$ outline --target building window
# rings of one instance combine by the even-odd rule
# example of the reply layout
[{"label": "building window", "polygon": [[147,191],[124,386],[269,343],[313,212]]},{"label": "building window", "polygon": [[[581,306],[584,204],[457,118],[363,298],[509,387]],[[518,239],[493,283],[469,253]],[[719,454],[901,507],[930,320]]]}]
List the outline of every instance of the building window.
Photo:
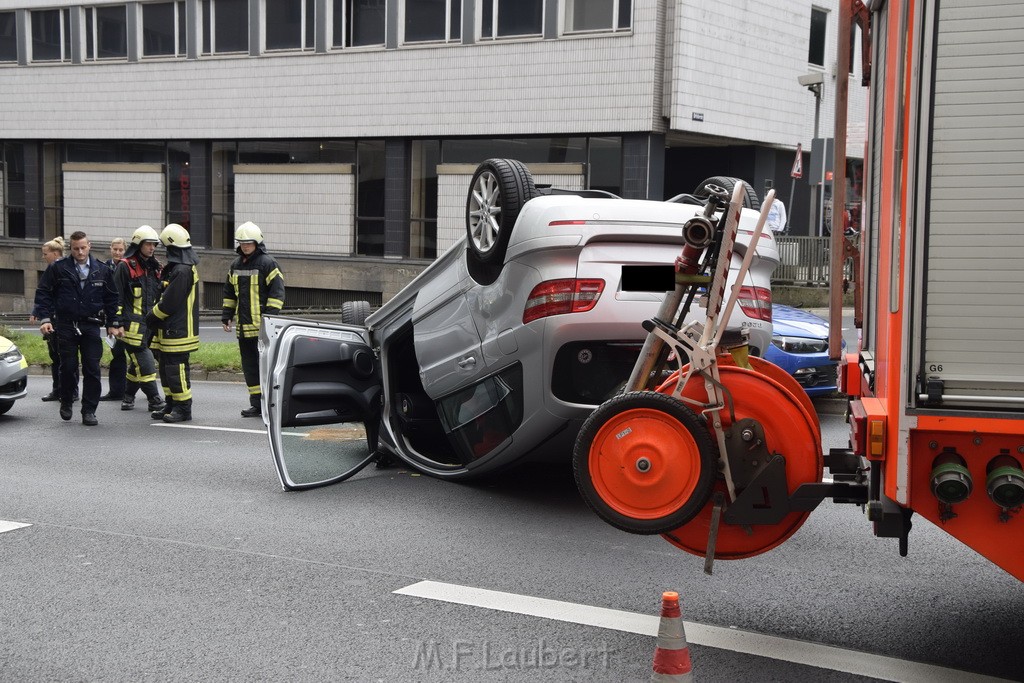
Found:
[{"label": "building window", "polygon": [[3,179],[5,190],[1,195],[3,215],[0,221],[4,228],[4,236],[18,238],[26,238],[25,145],[20,143],[2,143],[0,147],[0,168],[3,172]]},{"label": "building window", "polygon": [[808,60],[809,64],[821,67],[825,67],[826,34],[827,26],[828,12],[824,10],[813,7],[811,11],[809,45]]},{"label": "building window", "polygon": [[186,53],[185,0],[179,0],[175,2],[161,2],[142,5],[142,23],[143,32],[142,53],[144,57],[158,57],[163,56],[184,57]]},{"label": "building window", "polygon": [[437,255],[437,244],[438,182],[437,167],[440,161],[440,142],[436,140],[414,140],[411,146],[410,227],[411,227],[409,256],[413,258],[434,259]]},{"label": "building window", "polygon": [[0,12],[0,63],[5,62],[17,62],[17,47],[16,16],[16,12]]},{"label": "building window", "polygon": [[314,0],[266,0],[265,11],[266,27],[265,49],[270,50],[314,50],[314,17]]},{"label": "building window", "polygon": [[115,59],[127,59],[127,27],[126,8],[123,4],[118,6],[86,8],[85,12],[86,26],[86,46],[85,59],[90,60]]},{"label": "building window", "polygon": [[204,34],[203,54],[217,54],[247,52],[249,48],[249,35],[248,0],[202,0],[203,36]]},{"label": "building window", "polygon": [[565,0],[565,32],[610,31],[628,30],[631,25],[631,0]]},{"label": "building window", "polygon": [[234,245],[234,218],[235,188],[234,167],[238,162],[236,142],[213,142],[211,152],[211,247],[217,249],[232,249]]},{"label": "building window", "polygon": [[357,142],[356,235],[356,251],[357,255],[376,256],[384,256],[385,236],[385,143],[381,140]]},{"label": "building window", "polygon": [[455,41],[461,39],[462,0],[405,0],[404,5],[404,42]]},{"label": "building window", "polygon": [[66,160],[66,150],[64,144],[52,143],[42,143],[42,157],[41,161],[43,198],[43,236],[48,240],[64,233],[63,226],[63,164]]},{"label": "building window", "polygon": [[70,9],[55,9],[51,10],[32,11],[31,16],[32,42],[32,61],[71,61],[71,51]]},{"label": "building window", "polygon": [[190,142],[169,142],[166,149],[167,212],[166,223],[177,223],[189,230],[191,229],[191,195]]},{"label": "building window", "polygon": [[541,36],[543,31],[544,0],[482,0],[481,37],[487,39],[526,36]]},{"label": "building window", "polygon": [[385,0],[333,0],[333,32],[332,47],[382,46],[385,42]]}]

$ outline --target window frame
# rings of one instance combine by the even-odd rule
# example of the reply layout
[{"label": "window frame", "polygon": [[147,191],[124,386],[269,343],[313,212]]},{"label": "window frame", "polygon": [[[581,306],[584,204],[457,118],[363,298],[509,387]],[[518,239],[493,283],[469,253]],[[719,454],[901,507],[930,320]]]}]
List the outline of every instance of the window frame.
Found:
[{"label": "window frame", "polygon": [[[830,12],[824,8],[812,6],[809,23],[808,62],[809,65],[823,69],[825,68],[828,49],[828,28]],[[817,53],[820,48],[821,58],[820,63],[813,60],[812,50]],[[815,16],[822,17],[820,23],[816,25]],[[815,35],[820,29],[820,36]]]},{"label": "window frame", "polygon": [[[61,8],[49,8],[30,11],[29,24],[29,44],[30,62],[45,64],[70,63],[72,59],[72,40],[70,23],[70,8],[65,7]],[[58,17],[58,23],[60,50],[60,57],[55,59],[41,59],[36,56],[35,43],[36,45],[34,18],[50,12],[55,12]]]},{"label": "window frame", "polygon": [[[85,33],[85,41],[82,52],[84,62],[108,62],[127,61],[129,52],[128,45],[128,36],[133,28],[130,24],[126,4],[91,6],[84,7]],[[118,9],[124,10],[124,39],[123,43],[124,55],[98,57],[100,32],[98,17],[98,10]]]},{"label": "window frame", "polygon": [[[482,42],[509,40],[538,39],[543,38],[548,4],[550,2],[555,2],[559,0],[534,0],[540,3],[540,26],[537,32],[510,34],[499,34],[499,20],[501,13],[500,7],[502,2],[513,4],[520,8],[523,0],[481,0],[477,6],[480,18],[477,24],[477,39]],[[485,33],[484,25],[485,15],[484,5],[491,4],[491,20],[490,33]]]},{"label": "window frame", "polygon": [[[261,10],[264,22],[263,41],[263,51],[268,53],[311,52],[315,50],[316,23],[318,18],[316,14],[316,0],[263,0]],[[277,47],[269,47],[268,42],[269,37],[267,29],[270,25],[268,14],[270,3],[283,2],[298,2],[300,11],[299,26],[299,38],[297,46]]]},{"label": "window frame", "polygon": [[240,49],[225,50],[221,51],[216,48],[217,36],[217,6],[223,0],[200,0],[200,13],[202,21],[202,32],[201,44],[199,53],[204,56],[248,55],[251,47],[250,42],[250,35],[251,19],[247,0],[241,3],[245,8],[245,47]]},{"label": "window frame", "polygon": [[13,10],[4,10],[0,12],[0,17],[10,15],[11,27],[13,31],[10,38],[13,42],[14,51],[12,59],[4,59],[0,55],[0,64],[16,64],[18,60],[17,12]]},{"label": "window frame", "polygon": [[[141,41],[139,52],[140,59],[148,60],[153,59],[177,59],[186,58],[188,53],[185,0],[163,0],[159,2],[141,3],[139,17]],[[164,53],[158,54],[146,54],[146,30],[145,15],[147,8],[152,8],[158,5],[168,5],[172,5],[174,30],[173,40],[174,50],[173,54]]]}]

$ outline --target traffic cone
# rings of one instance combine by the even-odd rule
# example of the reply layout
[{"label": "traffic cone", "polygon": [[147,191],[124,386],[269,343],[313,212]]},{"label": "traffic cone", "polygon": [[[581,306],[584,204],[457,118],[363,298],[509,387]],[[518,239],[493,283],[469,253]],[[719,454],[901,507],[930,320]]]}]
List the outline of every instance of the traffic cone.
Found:
[{"label": "traffic cone", "polygon": [[689,650],[685,635],[678,599],[678,593],[673,591],[663,592],[661,613],[651,679],[652,682],[693,682],[692,668]]}]

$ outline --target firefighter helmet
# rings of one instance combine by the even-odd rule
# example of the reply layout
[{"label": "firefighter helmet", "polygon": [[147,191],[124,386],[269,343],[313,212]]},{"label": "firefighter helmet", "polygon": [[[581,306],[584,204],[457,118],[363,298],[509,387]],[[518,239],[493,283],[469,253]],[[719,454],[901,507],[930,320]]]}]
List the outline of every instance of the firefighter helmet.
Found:
[{"label": "firefighter helmet", "polygon": [[262,243],[264,239],[260,228],[254,222],[246,222],[236,228],[235,235],[236,242],[251,242]]},{"label": "firefighter helmet", "polygon": [[183,249],[191,248],[190,237],[188,231],[180,225],[175,223],[170,223],[162,231],[159,236],[160,241],[167,247],[177,247]]},{"label": "firefighter helmet", "polygon": [[158,242],[160,241],[160,237],[154,228],[148,225],[142,225],[133,232],[130,242],[134,245],[139,245],[144,242],[149,241]]}]

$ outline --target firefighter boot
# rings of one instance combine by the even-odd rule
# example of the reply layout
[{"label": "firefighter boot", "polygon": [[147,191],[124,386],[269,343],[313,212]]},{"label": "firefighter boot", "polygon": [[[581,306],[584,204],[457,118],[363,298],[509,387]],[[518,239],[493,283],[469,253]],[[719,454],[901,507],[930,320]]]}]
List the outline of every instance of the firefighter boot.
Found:
[{"label": "firefighter boot", "polygon": [[191,406],[191,400],[175,402],[171,411],[163,415],[163,421],[169,423],[175,423],[188,421],[192,421]]},{"label": "firefighter boot", "polygon": [[151,410],[151,418],[155,420],[162,420],[165,415],[170,413],[174,405],[174,400],[168,396],[162,408]]},{"label": "firefighter boot", "polygon": [[250,395],[250,407],[241,411],[241,416],[246,418],[251,417],[261,417],[261,407],[260,402],[261,398],[261,394],[257,394],[253,395]]},{"label": "firefighter boot", "polygon": [[166,405],[155,388],[152,388],[144,385],[143,390],[148,402],[148,408],[152,413],[158,411],[162,414]]}]

